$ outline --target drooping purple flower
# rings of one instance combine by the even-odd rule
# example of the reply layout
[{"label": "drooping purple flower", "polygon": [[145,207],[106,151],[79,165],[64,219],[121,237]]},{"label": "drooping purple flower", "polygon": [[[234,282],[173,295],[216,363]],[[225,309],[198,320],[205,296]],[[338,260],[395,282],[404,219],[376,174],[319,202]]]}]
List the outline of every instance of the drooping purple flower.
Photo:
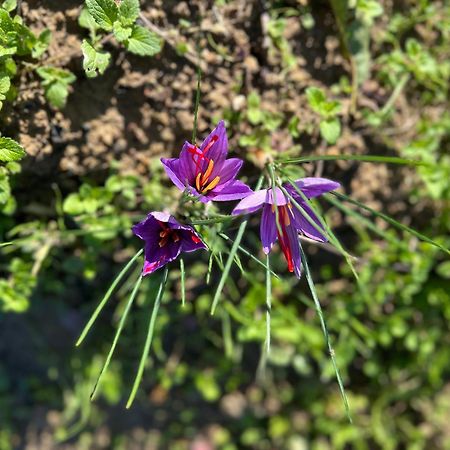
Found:
[{"label": "drooping purple flower", "polygon": [[167,174],[175,185],[181,190],[186,191],[199,198],[200,202],[238,200],[243,198],[252,192],[249,187],[242,182],[235,179],[243,163],[242,159],[234,158],[226,159],[228,151],[228,142],[224,122],[220,121],[217,126],[202,143],[200,148],[186,141],[178,158],[165,158],[161,159]]},{"label": "drooping purple flower", "polygon": [[[288,265],[288,270],[300,278],[301,274],[301,256],[298,233],[320,242],[326,242],[327,238],[320,230],[323,230],[319,220],[310,207],[291,185],[283,186],[302,208],[309,217],[316,223],[319,230],[314,227],[292,203],[280,188],[259,190],[240,201],[233,211],[233,215],[256,212],[263,207],[262,217],[260,225],[260,235],[263,246],[263,250],[267,255],[272,248],[277,238]],[[340,187],[339,183],[327,179],[315,177],[309,177],[295,181],[297,188],[308,198],[312,198]],[[276,222],[275,204],[278,211],[279,222],[282,234],[278,229]],[[274,202],[274,192],[276,197]]]},{"label": "drooping purple flower", "polygon": [[174,217],[167,213],[159,212],[150,212],[145,219],[132,227],[133,233],[146,242],[144,248],[145,260],[142,275],[147,275],[153,272],[174,260],[179,256],[181,252],[191,252],[200,249],[205,249],[207,248],[192,226],[180,224]]}]

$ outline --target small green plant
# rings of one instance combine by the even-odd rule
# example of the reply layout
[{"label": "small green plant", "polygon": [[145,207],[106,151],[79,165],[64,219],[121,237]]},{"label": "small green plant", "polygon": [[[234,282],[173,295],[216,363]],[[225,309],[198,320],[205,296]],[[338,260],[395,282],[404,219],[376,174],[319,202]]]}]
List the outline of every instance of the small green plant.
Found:
[{"label": "small green plant", "polygon": [[47,28],[38,35],[34,34],[23,22],[20,16],[12,14],[17,6],[16,0],[6,0],[0,8],[0,110],[3,106],[4,101],[14,101],[17,95],[17,91],[13,83],[13,79],[18,72],[18,62],[27,70],[35,70],[41,78],[46,97],[50,104],[57,108],[64,108],[68,94],[68,86],[75,80],[75,76],[69,71],[52,67],[39,67],[39,62],[30,63],[29,58],[39,60],[47,49],[51,38],[51,32]]},{"label": "small green plant", "polygon": [[139,0],[122,0],[119,4],[112,0],[86,0],[85,7],[82,11],[79,18],[79,25],[90,31],[90,40],[84,39],[82,44],[83,60],[83,67],[88,77],[95,77],[104,73],[109,63],[111,56],[109,52],[103,51],[103,44],[112,37],[125,46],[129,52],[142,56],[153,56],[161,51],[161,40],[155,33],[136,23],[140,14]]},{"label": "small green plant", "polygon": [[306,88],[306,94],[309,105],[313,111],[319,115],[320,119],[319,127],[321,136],[330,144],[335,144],[341,133],[341,125],[338,116],[341,109],[341,105],[339,101],[334,100],[328,101],[323,90],[315,87]]}]

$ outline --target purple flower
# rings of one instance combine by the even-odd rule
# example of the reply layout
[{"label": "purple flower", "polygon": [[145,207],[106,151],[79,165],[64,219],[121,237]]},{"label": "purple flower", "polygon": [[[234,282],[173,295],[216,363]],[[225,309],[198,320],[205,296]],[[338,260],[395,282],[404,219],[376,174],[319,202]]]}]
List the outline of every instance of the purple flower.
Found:
[{"label": "purple flower", "polygon": [[[314,240],[323,242],[327,240],[323,233],[316,229],[291,202],[279,187],[275,189],[265,189],[257,191],[240,201],[233,211],[232,215],[257,212],[262,206],[263,210],[260,226],[260,235],[263,246],[263,250],[267,255],[278,238],[278,240],[288,265],[288,270],[295,273],[299,279],[301,275],[301,256],[298,232]],[[339,183],[323,178],[310,177],[297,180],[295,184],[308,199],[340,187]],[[319,220],[309,206],[291,185],[283,186],[302,208],[305,212],[317,225],[319,229],[323,230]],[[279,223],[282,233],[280,234],[276,224],[275,203],[278,210]],[[274,190],[276,198],[274,203]]]},{"label": "purple flower", "polygon": [[132,227],[133,233],[140,238],[145,241],[145,259],[142,274],[146,275],[151,273],[177,258],[181,252],[191,252],[200,249],[205,249],[207,248],[192,226],[180,224],[174,217],[169,214],[161,212],[152,212],[142,221]]},{"label": "purple flower", "polygon": [[217,126],[202,143],[200,148],[186,141],[178,158],[161,159],[167,174],[175,185],[181,190],[186,190],[193,195],[199,198],[201,202],[206,203],[212,200],[217,201],[240,200],[252,192],[248,186],[235,178],[243,163],[242,159],[234,158],[226,159],[228,151],[228,142],[224,122],[220,121]]}]

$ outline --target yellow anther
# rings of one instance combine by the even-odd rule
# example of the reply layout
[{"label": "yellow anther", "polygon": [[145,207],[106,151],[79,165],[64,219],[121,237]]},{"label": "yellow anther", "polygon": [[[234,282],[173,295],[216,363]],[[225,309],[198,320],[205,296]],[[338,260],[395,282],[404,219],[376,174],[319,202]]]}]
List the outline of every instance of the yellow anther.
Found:
[{"label": "yellow anther", "polygon": [[204,174],[202,176],[200,182],[201,185],[204,185],[208,180],[212,172],[214,167],[214,163],[212,159],[210,159],[206,170]]},{"label": "yellow anther", "polygon": [[201,172],[200,174],[199,172],[196,177],[196,181],[195,182],[198,193],[199,192],[201,191],[201,184],[200,180],[202,176]]},{"label": "yellow anther", "polygon": [[217,186],[220,181],[220,177],[218,176],[216,176],[202,191],[202,193],[206,193],[208,191],[213,189]]}]

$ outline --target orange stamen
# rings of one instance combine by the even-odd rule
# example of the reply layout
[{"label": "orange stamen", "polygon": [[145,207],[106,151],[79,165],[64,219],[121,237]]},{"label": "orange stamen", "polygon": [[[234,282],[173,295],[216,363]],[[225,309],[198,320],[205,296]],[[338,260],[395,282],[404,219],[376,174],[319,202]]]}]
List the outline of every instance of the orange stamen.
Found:
[{"label": "orange stamen", "polygon": [[204,185],[208,180],[212,172],[214,167],[214,163],[212,159],[210,159],[207,168],[205,172],[202,176],[200,182],[201,185]]},{"label": "orange stamen", "polygon": [[196,177],[196,178],[195,182],[196,186],[198,192],[201,192],[201,179],[202,175],[201,172],[199,172]]},{"label": "orange stamen", "polygon": [[220,177],[218,176],[216,176],[204,189],[203,187],[202,193],[206,193],[208,191],[213,189],[217,186],[220,181]]}]

